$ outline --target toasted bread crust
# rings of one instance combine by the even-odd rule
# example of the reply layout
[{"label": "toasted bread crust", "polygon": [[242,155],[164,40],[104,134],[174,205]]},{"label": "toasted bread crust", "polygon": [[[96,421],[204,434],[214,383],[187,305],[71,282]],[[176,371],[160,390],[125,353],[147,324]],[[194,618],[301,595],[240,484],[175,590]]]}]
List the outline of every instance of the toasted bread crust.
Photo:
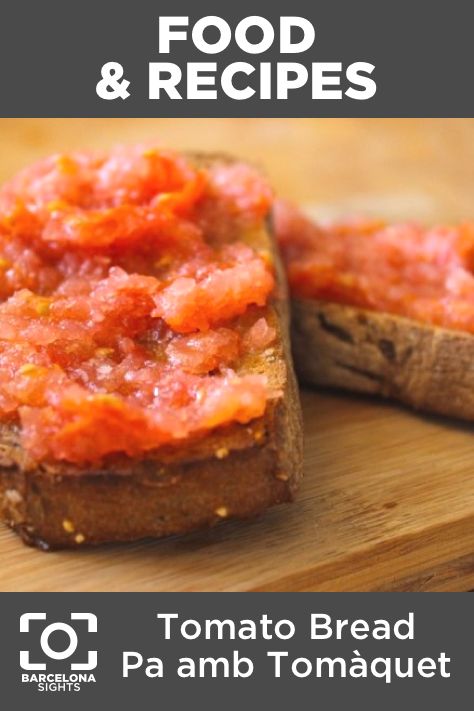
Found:
[{"label": "toasted bread crust", "polygon": [[[62,462],[35,464],[30,462],[21,447],[17,428],[4,425],[0,430],[0,507],[4,520],[21,535],[25,542],[47,549],[130,540],[176,534],[212,525],[226,518],[253,516],[272,505],[291,500],[302,476],[302,422],[299,398],[293,371],[289,338],[289,310],[285,277],[270,230],[264,230],[251,241],[273,253],[277,275],[277,286],[275,296],[263,313],[277,330],[276,342],[259,360],[245,364],[246,372],[264,372],[281,395],[268,403],[264,416],[246,425],[235,424],[175,448],[167,448],[136,460],[122,455],[107,458],[99,467],[85,468]],[[206,163],[221,158],[200,156],[195,161]]]},{"label": "toasted bread crust", "polygon": [[445,329],[385,313],[379,313],[343,305],[312,300],[294,300],[292,306],[292,344],[298,374],[304,383],[336,387],[395,399],[421,410],[470,420],[474,418],[474,336],[464,332]]}]

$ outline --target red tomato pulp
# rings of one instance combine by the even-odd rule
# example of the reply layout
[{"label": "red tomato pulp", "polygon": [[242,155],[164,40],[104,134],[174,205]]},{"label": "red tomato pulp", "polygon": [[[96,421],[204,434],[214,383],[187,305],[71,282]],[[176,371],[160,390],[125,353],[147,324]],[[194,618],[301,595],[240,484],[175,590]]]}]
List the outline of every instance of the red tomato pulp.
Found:
[{"label": "red tomato pulp", "polygon": [[324,226],[314,223],[293,206],[283,201],[276,201],[274,208],[276,231],[286,265],[292,296],[299,298],[320,299],[403,316],[435,325],[474,333],[474,224],[428,228],[412,224],[398,224],[388,225],[380,221],[361,220]]},{"label": "red tomato pulp", "polygon": [[0,414],[5,422],[19,422],[23,446],[34,460],[48,459],[87,463],[118,451],[134,456],[232,422],[244,423],[262,415],[271,392],[263,375],[238,375],[238,364],[246,353],[267,348],[276,334],[257,309],[266,305],[274,285],[273,269],[265,257],[238,239],[243,232],[262,227],[271,206],[272,193],[258,173],[244,164],[217,164],[198,170],[187,159],[166,151],[138,147],[113,150],[106,154],[75,153],[50,157],[23,171],[0,190]]}]

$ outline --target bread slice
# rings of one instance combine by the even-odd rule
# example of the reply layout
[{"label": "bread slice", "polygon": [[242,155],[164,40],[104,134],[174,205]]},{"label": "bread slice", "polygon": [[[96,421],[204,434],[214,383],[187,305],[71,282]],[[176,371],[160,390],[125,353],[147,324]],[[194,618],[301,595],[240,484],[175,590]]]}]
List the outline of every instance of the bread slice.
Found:
[{"label": "bread slice", "polygon": [[406,318],[328,302],[295,299],[293,303],[292,338],[294,355],[298,374],[305,383],[343,388],[348,390],[393,398],[421,410],[470,420],[474,419],[474,336],[468,333],[436,327]]},{"label": "bread slice", "polygon": [[[254,516],[272,505],[291,500],[302,476],[302,424],[299,398],[294,376],[289,341],[289,313],[286,283],[271,231],[269,226],[250,237],[252,247],[271,252],[276,266],[277,278],[276,294],[262,313],[278,333],[272,347],[242,365],[244,372],[266,374],[271,385],[281,392],[281,396],[268,402],[264,416],[246,425],[235,424],[184,445],[159,450],[140,459],[133,459],[124,455],[109,457],[101,466],[90,469],[62,462],[32,466],[20,445],[18,428],[4,425],[0,430],[0,505],[4,520],[20,534],[25,542],[45,549],[78,546],[177,534],[212,525],[227,518]],[[205,164],[222,158],[201,156],[193,160]],[[243,234],[242,241],[250,241]]]}]

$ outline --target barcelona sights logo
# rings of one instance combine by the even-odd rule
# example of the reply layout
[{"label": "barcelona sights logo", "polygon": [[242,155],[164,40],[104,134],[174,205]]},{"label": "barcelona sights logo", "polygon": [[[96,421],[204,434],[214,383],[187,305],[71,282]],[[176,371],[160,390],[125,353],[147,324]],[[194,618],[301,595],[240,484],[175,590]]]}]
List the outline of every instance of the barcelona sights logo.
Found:
[{"label": "barcelona sights logo", "polygon": [[[49,692],[80,691],[82,684],[96,682],[93,672],[96,668],[98,655],[96,649],[83,649],[83,645],[78,643],[86,641],[85,636],[97,632],[97,616],[91,613],[70,613],[70,622],[56,621],[48,622],[46,612],[27,612],[20,616],[20,631],[28,641],[28,648],[20,650],[20,666],[23,671],[21,675],[22,682],[35,684],[38,691]],[[58,637],[58,633],[64,638],[58,645],[57,639],[53,644],[52,637]]]}]

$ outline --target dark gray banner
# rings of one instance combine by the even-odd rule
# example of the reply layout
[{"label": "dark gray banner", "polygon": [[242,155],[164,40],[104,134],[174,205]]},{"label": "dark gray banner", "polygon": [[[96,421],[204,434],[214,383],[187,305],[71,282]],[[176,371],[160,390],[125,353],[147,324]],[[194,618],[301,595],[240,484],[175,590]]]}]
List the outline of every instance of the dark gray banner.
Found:
[{"label": "dark gray banner", "polygon": [[61,709],[108,708],[193,708],[220,709],[267,708],[382,709],[419,708],[440,709],[464,707],[472,693],[472,600],[470,595],[364,594],[194,594],[17,594],[2,595],[0,652],[2,663],[2,699],[9,708]]},{"label": "dark gray banner", "polygon": [[[467,117],[473,115],[472,62],[471,53],[474,6],[466,0],[453,0],[449,3],[426,0],[389,2],[378,0],[263,1],[243,0],[235,4],[212,0],[198,3],[187,0],[84,0],[78,3],[71,0],[3,0],[0,11],[1,117],[168,116],[230,116],[255,117],[260,116]],[[306,27],[281,28],[280,17],[304,17]],[[160,26],[160,17],[184,17],[168,27]],[[217,15],[217,25],[200,20]],[[166,91],[161,82],[174,76]],[[261,27],[249,20],[258,15]]]}]

